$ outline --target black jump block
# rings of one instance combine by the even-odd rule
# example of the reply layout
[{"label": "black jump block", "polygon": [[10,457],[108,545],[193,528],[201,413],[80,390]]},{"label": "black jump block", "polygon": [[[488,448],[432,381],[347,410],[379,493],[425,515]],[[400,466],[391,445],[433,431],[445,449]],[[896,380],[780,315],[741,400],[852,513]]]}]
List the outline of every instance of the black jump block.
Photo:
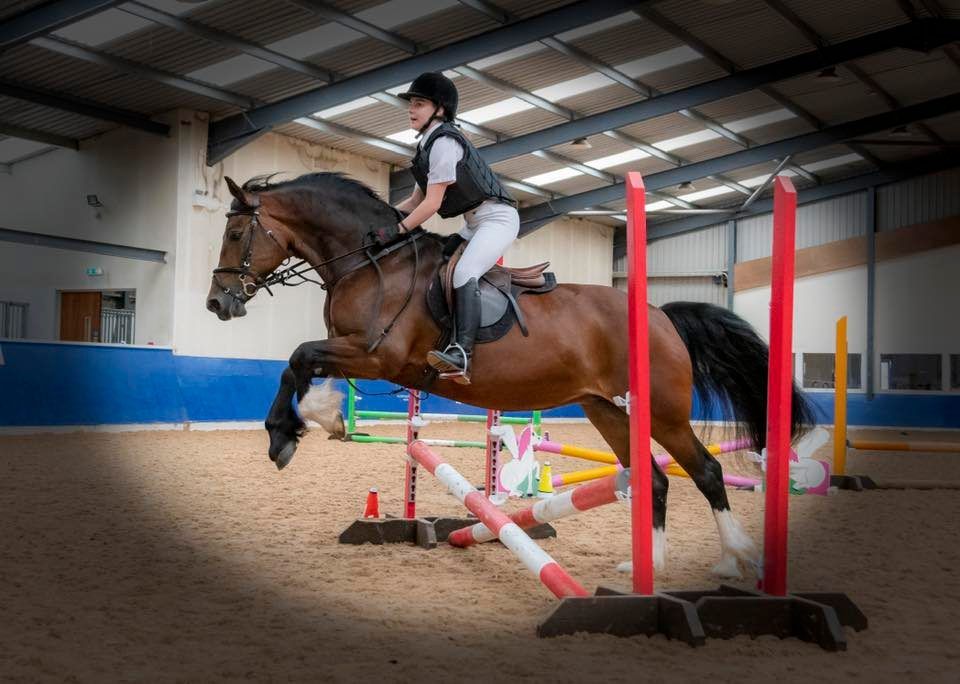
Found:
[{"label": "black jump block", "polygon": [[794,637],[817,644],[827,651],[847,650],[843,625],[858,631],[867,628],[867,618],[846,595],[835,593],[797,593],[783,597],[775,597],[726,585],[714,590],[661,592],[650,596],[642,596],[601,587],[594,597],[565,599],[538,628],[538,636],[547,637],[584,632],[623,636],[663,634],[669,638],[683,641],[692,646],[704,645],[706,637],[728,639],[737,636],[775,635],[781,638]]},{"label": "black jump block", "polygon": [[[369,543],[378,545],[396,543],[411,543],[426,549],[435,548],[439,542],[444,542],[453,531],[476,524],[479,520],[475,518],[420,517],[412,519],[401,518],[357,519],[339,535],[338,543],[358,545]],[[557,536],[554,528],[546,523],[525,531],[532,539],[543,539]]]},{"label": "black jump block", "polygon": [[600,587],[595,596],[564,598],[554,611],[537,627],[537,635],[542,638],[573,634],[579,632],[609,634],[622,637],[662,634],[671,639],[683,641],[693,647],[705,645],[705,634],[694,606],[687,601],[664,594],[645,596],[620,593]]}]

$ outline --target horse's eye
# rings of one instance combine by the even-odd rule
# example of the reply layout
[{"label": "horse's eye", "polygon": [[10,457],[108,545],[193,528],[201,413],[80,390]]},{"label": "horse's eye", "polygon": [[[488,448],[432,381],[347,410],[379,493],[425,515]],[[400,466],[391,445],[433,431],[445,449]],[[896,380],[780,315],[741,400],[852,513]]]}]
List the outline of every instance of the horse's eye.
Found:
[{"label": "horse's eye", "polygon": [[233,240],[234,241],[239,241],[243,235],[242,231],[234,231],[229,234],[229,239]]}]

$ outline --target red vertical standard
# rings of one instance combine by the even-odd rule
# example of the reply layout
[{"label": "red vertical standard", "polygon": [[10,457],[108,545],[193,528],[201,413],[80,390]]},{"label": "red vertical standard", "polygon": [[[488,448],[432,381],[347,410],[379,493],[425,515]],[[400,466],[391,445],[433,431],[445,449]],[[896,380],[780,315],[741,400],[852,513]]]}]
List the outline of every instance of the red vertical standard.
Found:
[{"label": "red vertical standard", "polygon": [[630,443],[633,586],[634,593],[648,595],[653,593],[652,536],[652,482],[650,440],[650,391],[647,293],[645,191],[641,173],[631,171],[626,177],[628,281],[628,314],[630,407]]},{"label": "red vertical standard", "polygon": [[[410,519],[416,517],[416,497],[417,463],[408,458],[406,465],[404,493],[404,517]],[[419,391],[410,389],[408,393],[408,420],[407,433],[408,457],[410,445],[418,439],[419,429],[413,425],[413,417],[419,417],[421,412]]]},{"label": "red vertical standard", "polygon": [[762,588],[768,595],[785,596],[787,587],[787,568],[789,469],[792,407],[792,336],[796,214],[797,198],[792,182],[787,177],[777,177],[775,182],[773,247],[770,314],[770,337],[766,440],[767,452],[766,493],[764,535],[764,570]]}]

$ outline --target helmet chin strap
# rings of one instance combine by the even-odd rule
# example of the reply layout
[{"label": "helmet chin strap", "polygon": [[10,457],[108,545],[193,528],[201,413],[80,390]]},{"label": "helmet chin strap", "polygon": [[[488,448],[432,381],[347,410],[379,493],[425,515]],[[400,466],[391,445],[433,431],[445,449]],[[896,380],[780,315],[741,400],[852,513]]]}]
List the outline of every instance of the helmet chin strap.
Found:
[{"label": "helmet chin strap", "polygon": [[427,129],[431,125],[433,121],[437,119],[437,113],[441,105],[435,105],[433,112],[425,123],[418,131],[417,138],[422,137]]}]

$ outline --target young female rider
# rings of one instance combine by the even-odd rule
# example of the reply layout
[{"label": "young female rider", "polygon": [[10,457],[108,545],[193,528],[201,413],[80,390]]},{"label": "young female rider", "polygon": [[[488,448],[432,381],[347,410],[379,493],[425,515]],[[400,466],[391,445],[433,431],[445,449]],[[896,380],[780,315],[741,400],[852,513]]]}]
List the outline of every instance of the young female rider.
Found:
[{"label": "young female rider", "polygon": [[417,183],[410,197],[396,207],[410,214],[398,225],[401,231],[412,230],[437,213],[444,218],[462,215],[466,224],[445,246],[444,253],[450,255],[463,240],[469,242],[452,275],[455,294],[455,340],[443,351],[430,351],[427,361],[443,375],[463,384],[470,383],[470,361],[480,319],[480,301],[479,280],[497,261],[518,235],[519,218],[514,201],[475,148],[453,123],[458,104],[458,92],[453,82],[442,74],[433,72],[420,75],[400,97],[409,101],[410,127],[419,132],[420,141],[410,169]]}]

